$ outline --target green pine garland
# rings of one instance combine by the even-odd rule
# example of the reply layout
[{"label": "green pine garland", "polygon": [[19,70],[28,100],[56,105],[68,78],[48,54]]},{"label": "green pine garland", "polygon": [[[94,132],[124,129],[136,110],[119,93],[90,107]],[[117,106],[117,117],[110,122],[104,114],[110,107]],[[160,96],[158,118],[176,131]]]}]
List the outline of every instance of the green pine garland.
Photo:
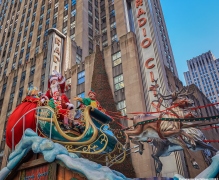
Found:
[{"label": "green pine garland", "polygon": [[54,109],[56,108],[54,101],[54,100],[55,99],[51,98],[48,103],[49,106]]},{"label": "green pine garland", "polygon": [[187,119],[183,118],[162,118],[160,119],[156,118],[151,120],[141,121],[143,122],[138,122],[138,123],[134,125],[134,127],[138,125],[146,124],[152,122],[159,120],[164,121],[168,121],[183,122],[192,122],[199,121],[214,120],[218,119],[218,116],[212,116],[212,117],[196,118],[191,118]]}]

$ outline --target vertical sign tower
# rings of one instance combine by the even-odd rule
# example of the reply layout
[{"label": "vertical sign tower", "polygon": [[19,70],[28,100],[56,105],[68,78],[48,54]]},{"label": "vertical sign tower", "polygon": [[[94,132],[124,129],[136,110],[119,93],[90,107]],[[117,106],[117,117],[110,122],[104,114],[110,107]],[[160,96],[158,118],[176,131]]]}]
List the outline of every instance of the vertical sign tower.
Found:
[{"label": "vertical sign tower", "polygon": [[65,45],[64,46],[65,42],[66,36],[56,29],[52,28],[48,30],[49,38],[47,55],[47,59],[45,76],[44,91],[47,89],[48,85],[48,81],[49,75],[53,74],[53,72],[54,70],[62,74],[63,70],[64,61],[65,51],[64,49]]}]

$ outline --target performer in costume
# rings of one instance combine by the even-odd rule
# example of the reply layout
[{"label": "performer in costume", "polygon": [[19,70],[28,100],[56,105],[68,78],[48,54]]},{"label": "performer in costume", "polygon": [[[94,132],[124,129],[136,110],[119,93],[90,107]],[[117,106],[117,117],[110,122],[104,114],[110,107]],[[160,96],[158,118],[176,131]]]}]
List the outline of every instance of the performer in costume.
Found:
[{"label": "performer in costume", "polygon": [[106,110],[102,108],[100,104],[96,99],[96,93],[93,91],[89,91],[88,94],[88,98],[84,98],[76,97],[73,99],[80,102],[83,104],[79,107],[80,109],[83,105],[87,106],[90,105],[95,108],[96,108],[101,111],[105,113],[106,111]]},{"label": "performer in costume", "polygon": [[61,97],[59,91],[57,91],[52,94],[54,94],[53,97],[57,110],[57,114],[63,122],[64,126],[66,129],[70,129],[69,125],[69,121],[68,117],[69,111],[70,110],[66,109],[65,103],[63,103],[62,95]]},{"label": "performer in costume", "polygon": [[[8,121],[6,129],[6,142],[9,148],[12,148],[12,136],[13,138],[12,131],[11,131],[14,126],[17,122],[23,115],[29,111],[30,111],[25,117],[24,120],[25,120],[25,129],[29,128],[35,131],[36,131],[35,112],[35,110],[31,111],[30,110],[36,108],[40,101],[38,88],[32,86],[28,88],[28,92],[27,95],[20,105],[17,106],[8,119]],[[21,120],[20,120],[14,129],[14,148],[19,142],[23,134],[23,119]]]},{"label": "performer in costume", "polygon": [[57,107],[58,111],[58,115],[60,120],[64,120],[64,126],[66,129],[70,129],[68,120],[68,116],[69,110],[73,109],[74,107],[74,105],[70,103],[69,99],[68,98],[64,92],[65,90],[65,82],[66,80],[64,76],[63,76],[59,73],[55,71],[54,70],[55,75],[51,75],[49,78],[48,83],[48,88],[47,92],[43,96],[41,100],[41,101],[43,104],[45,100],[48,100],[52,98],[59,104]]}]

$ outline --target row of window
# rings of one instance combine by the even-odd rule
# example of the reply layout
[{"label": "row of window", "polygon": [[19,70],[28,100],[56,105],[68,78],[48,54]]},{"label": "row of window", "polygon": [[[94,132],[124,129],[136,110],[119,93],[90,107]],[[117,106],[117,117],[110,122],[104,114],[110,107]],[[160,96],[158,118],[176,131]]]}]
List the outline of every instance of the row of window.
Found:
[{"label": "row of window", "polygon": [[[40,23],[38,29],[38,34],[42,33],[41,32],[42,26],[42,22],[44,15],[44,13],[45,1],[43,1],[41,9]],[[20,43],[19,41],[21,36],[21,34],[23,23],[21,23],[20,30],[21,30],[18,37],[19,37],[17,45],[19,45],[15,48],[17,48],[17,51]],[[27,21],[25,29],[26,30],[28,30],[28,25],[27,23],[29,23],[28,18],[30,17],[27,17]],[[37,46],[39,45],[40,39],[40,34],[37,38]],[[21,55],[20,59],[23,56],[24,48],[23,46],[21,50],[20,53],[21,51]],[[27,49],[28,51],[26,55],[26,59],[30,58],[29,57],[29,50]],[[50,11],[52,10],[48,9],[47,14],[47,18],[49,17],[48,15],[50,15]],[[46,25],[48,25],[50,20],[48,18],[46,21]],[[36,53],[35,51],[36,55],[39,51],[39,47],[37,48],[36,46]],[[75,5],[76,4],[76,0],[74,0],[73,2],[72,0],[72,5]],[[76,11],[74,10],[73,9],[72,14],[75,15]],[[25,18],[25,11],[22,16],[22,18]],[[33,15],[34,18],[36,16],[36,12],[34,12]],[[56,0],[57,3],[54,5],[58,7],[58,1]],[[37,1],[34,6],[35,7],[37,7]],[[28,42],[30,42],[31,39],[29,37]],[[46,42],[45,41],[43,45],[46,46]],[[34,24],[34,20],[31,25],[33,26]],[[31,31],[30,33],[30,37],[32,37],[32,36]],[[31,9],[30,10],[29,8],[28,13],[30,13]],[[24,35],[23,41],[25,41],[25,37]],[[15,53],[15,58],[17,57],[16,54],[18,53]],[[33,2],[30,2],[30,7],[32,3]],[[55,16],[58,13],[55,13],[54,18]],[[28,49],[30,46],[28,43]],[[51,5],[51,2],[48,4]],[[47,35],[46,31],[45,34],[46,35]],[[51,7],[50,5],[49,9]],[[24,43],[21,44],[24,45]],[[48,27],[47,28],[48,30]],[[14,29],[15,31],[15,28]],[[9,54],[10,56],[10,53]]]}]

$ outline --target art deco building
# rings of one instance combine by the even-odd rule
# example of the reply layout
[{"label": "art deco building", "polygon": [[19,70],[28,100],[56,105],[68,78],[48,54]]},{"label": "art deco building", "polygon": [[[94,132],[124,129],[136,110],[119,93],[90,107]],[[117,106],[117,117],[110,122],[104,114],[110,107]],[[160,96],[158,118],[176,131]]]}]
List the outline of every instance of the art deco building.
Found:
[{"label": "art deco building", "polygon": [[[215,103],[219,101],[219,59],[215,58],[211,51],[209,51],[203,54],[186,61],[189,70],[186,72],[184,72],[184,75],[186,82],[187,85],[194,84],[200,89],[211,102],[211,103]],[[216,105],[217,108],[219,108],[219,105]]]},{"label": "art deco building", "polygon": [[[16,106],[20,103],[25,96],[27,87],[32,84],[38,87],[43,91],[47,90],[48,75],[55,69],[65,75],[69,85],[66,93],[73,103],[76,105],[72,100],[74,96],[78,96],[82,97],[86,96],[91,87],[92,75],[94,71],[95,49],[95,45],[99,44],[103,54],[105,66],[111,88],[117,108],[122,114],[131,117],[128,113],[135,112],[146,112],[157,110],[150,104],[155,98],[149,89],[156,79],[161,88],[160,90],[163,94],[167,94],[174,86],[170,86],[170,77],[178,78],[177,70],[168,36],[164,18],[159,0],[135,0],[131,1],[121,0],[65,0],[61,1],[57,0],[24,0],[14,1],[2,0],[0,7],[0,65],[0,90],[1,94],[0,99],[0,108],[1,112],[0,116],[1,162],[3,167],[7,162],[7,158],[10,151],[5,144],[5,129],[8,117]],[[162,174],[155,174],[155,164],[151,157],[152,149],[149,145],[145,143],[145,150],[143,155],[135,154],[132,155],[132,161],[136,177],[150,177],[159,176],[172,177],[176,172],[188,177],[187,171],[191,171],[186,166],[183,153],[176,152],[167,158],[162,159],[164,166]],[[131,126],[132,122],[124,121],[122,126]],[[197,172],[189,174],[193,177]]]}]

